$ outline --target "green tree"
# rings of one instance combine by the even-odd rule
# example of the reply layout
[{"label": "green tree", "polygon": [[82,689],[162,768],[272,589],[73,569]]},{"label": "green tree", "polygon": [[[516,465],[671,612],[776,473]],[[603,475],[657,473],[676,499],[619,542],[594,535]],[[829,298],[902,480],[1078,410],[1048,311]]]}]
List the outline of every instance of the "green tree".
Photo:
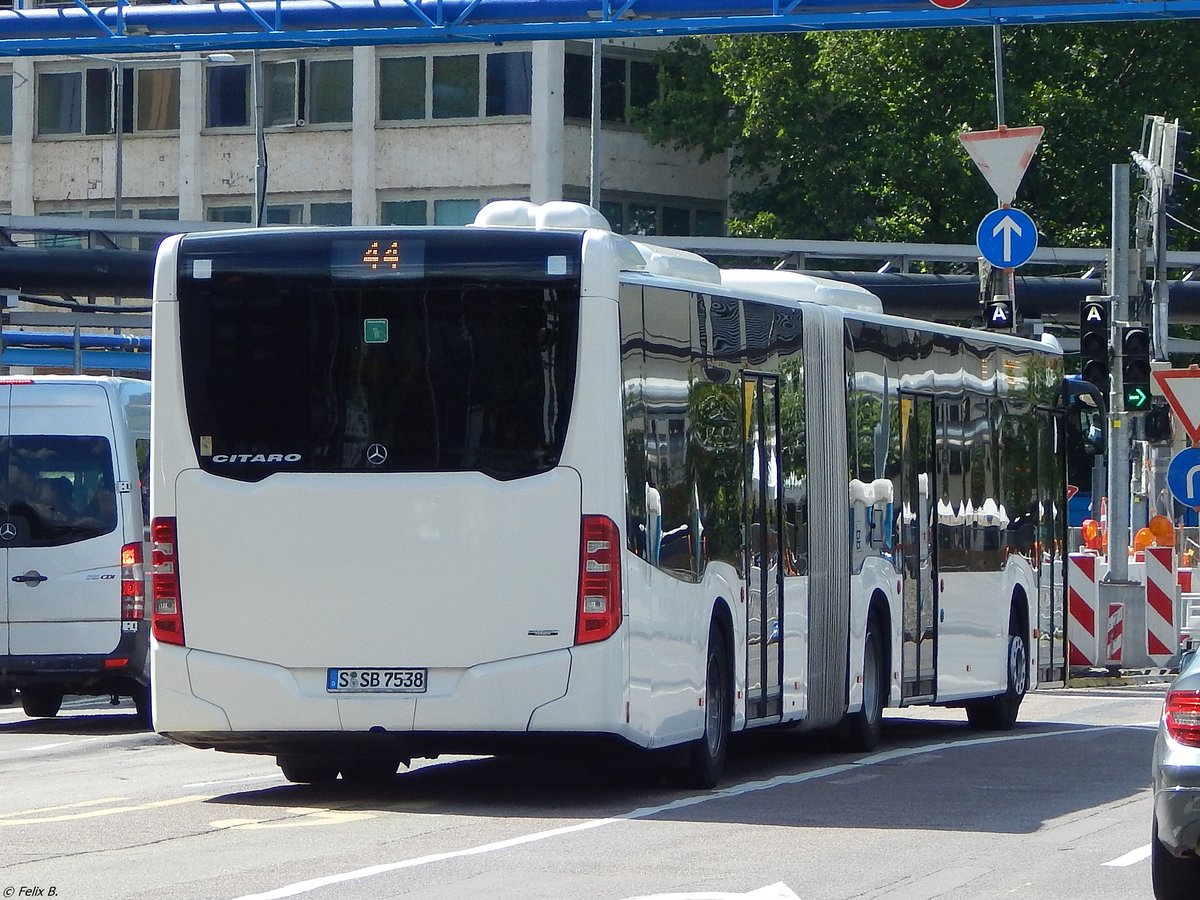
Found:
[{"label": "green tree", "polygon": [[[960,146],[959,132],[997,127],[991,30],[985,27],[786,35],[725,36],[677,41],[662,57],[663,98],[651,107],[645,123],[652,139],[713,154],[730,151],[734,170],[748,186],[735,195],[731,235],[965,243],[996,198]],[[1200,127],[1200,70],[1189,56],[1200,37],[1200,23],[1174,21],[1155,25],[1023,26],[1003,29],[1006,125],[1042,125],[1046,131],[1016,202],[1038,221],[1043,245],[1107,245],[1111,214],[1111,168],[1141,144],[1144,114],[1163,114],[1189,128]],[[1200,195],[1185,181],[1181,218],[1200,220]],[[1196,245],[1189,230],[1172,230],[1173,246]]]}]

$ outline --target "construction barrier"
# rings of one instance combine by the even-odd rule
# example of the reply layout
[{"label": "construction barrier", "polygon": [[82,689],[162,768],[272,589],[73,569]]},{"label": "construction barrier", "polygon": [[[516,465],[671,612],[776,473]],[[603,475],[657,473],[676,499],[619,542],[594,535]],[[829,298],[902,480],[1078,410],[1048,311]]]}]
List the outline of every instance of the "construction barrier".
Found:
[{"label": "construction barrier", "polygon": [[1123,641],[1125,604],[1121,603],[1108,603],[1106,654],[1106,665],[1121,667],[1123,660]]},{"label": "construction barrier", "polygon": [[1146,646],[1147,654],[1154,665],[1167,665],[1178,653],[1180,641],[1176,611],[1176,598],[1178,594],[1178,584],[1175,569],[1175,554],[1173,548],[1148,548],[1145,557],[1146,625]]},{"label": "construction barrier", "polygon": [[1093,554],[1068,554],[1067,582],[1068,586],[1068,665],[1089,667],[1099,665],[1100,659],[1099,594],[1097,566],[1098,558]]}]

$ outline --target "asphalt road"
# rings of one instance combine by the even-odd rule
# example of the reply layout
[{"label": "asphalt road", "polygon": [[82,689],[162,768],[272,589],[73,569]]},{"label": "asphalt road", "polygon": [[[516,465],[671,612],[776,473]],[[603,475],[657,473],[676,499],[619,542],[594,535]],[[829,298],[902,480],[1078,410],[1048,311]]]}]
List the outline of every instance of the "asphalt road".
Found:
[{"label": "asphalt road", "polygon": [[193,750],[137,729],[132,709],[95,700],[69,700],[56,720],[27,720],[18,707],[0,707],[0,898],[57,897],[72,900],[198,900],[266,898],[616,898],[804,900],[956,898],[1149,899],[1150,754],[1165,684],[1132,687],[1045,691],[1027,697],[1017,729],[1009,733],[974,733],[960,710],[889,710],[882,749],[871,755],[840,754],[812,735],[783,732],[736,739],[726,778],[716,792],[683,792],[652,769],[592,758],[539,759],[447,758],[419,763],[382,785],[295,786],[284,781],[272,759]]}]

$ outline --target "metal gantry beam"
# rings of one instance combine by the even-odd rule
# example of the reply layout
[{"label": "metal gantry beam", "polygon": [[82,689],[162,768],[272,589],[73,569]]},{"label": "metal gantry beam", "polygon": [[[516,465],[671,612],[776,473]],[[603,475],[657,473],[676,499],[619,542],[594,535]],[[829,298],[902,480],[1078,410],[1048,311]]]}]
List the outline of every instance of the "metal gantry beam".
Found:
[{"label": "metal gantry beam", "polygon": [[222,2],[102,3],[74,0],[74,6],[25,8],[25,0],[17,0],[17,9],[0,10],[0,56],[22,56],[178,52],[314,46],[490,42],[786,32],[1162,20],[1200,17],[1200,0],[971,0],[954,10],[937,7],[929,0],[606,0],[269,0]]}]

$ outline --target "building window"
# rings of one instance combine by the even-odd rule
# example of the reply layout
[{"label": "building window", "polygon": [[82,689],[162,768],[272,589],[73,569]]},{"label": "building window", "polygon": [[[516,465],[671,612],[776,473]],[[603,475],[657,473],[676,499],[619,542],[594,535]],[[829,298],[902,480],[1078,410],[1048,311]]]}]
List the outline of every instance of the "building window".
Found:
[{"label": "building window", "polygon": [[697,210],[695,232],[697,236],[725,236],[725,218],[723,212],[708,210]]},{"label": "building window", "polygon": [[252,207],[248,205],[234,205],[232,206],[223,206],[209,207],[206,213],[206,220],[211,222],[238,223],[248,224],[252,222]]},{"label": "building window", "polygon": [[528,52],[499,52],[484,55],[485,66],[481,85],[481,58],[476,54],[388,57],[379,61],[379,118],[381,122],[424,121],[428,119],[460,119],[531,114],[532,92],[532,54]]},{"label": "building window", "polygon": [[422,57],[393,57],[381,59],[379,74],[380,119],[384,121],[411,120],[423,120],[426,116],[426,59]]},{"label": "building window", "polygon": [[423,226],[428,224],[427,215],[427,206],[425,200],[408,200],[404,201],[384,201],[381,205],[380,225],[410,225]]},{"label": "building window", "polygon": [[481,206],[480,200],[472,199],[434,200],[434,225],[443,226],[457,226],[469,224],[473,221]]},{"label": "building window", "polygon": [[628,226],[625,233],[635,235],[653,235],[658,234],[658,209],[654,206],[631,203],[628,208]]},{"label": "building window", "polygon": [[299,79],[297,61],[263,63],[263,126],[284,125],[295,125],[298,119]]},{"label": "building window", "polygon": [[604,201],[601,200],[599,210],[608,222],[613,233],[623,233],[624,229],[624,221],[623,204],[618,202]]},{"label": "building window", "polygon": [[315,202],[310,205],[310,222],[315,225],[346,226],[352,224],[352,204],[348,202]]},{"label": "building window", "polygon": [[178,68],[145,69],[135,69],[134,92],[136,103],[136,116],[135,127],[137,131],[151,131],[178,130],[180,105],[180,73]]},{"label": "building window", "polygon": [[[83,71],[39,73],[37,79],[37,122],[39,135],[106,134],[113,132],[113,70],[103,68],[90,68]],[[11,119],[11,102],[8,113]]]},{"label": "building window", "polygon": [[[602,51],[600,80],[601,114],[602,121],[614,124],[630,124],[634,122],[638,111],[646,108],[658,96],[657,65],[650,61],[630,58],[611,53],[607,48]],[[564,62],[564,114],[566,118],[591,119],[591,103],[592,60],[590,54],[567,52]]]},{"label": "building window", "polygon": [[353,115],[353,65],[350,59],[312,61],[307,64],[307,105],[305,119],[310,123],[322,124],[351,122]]},{"label": "building window", "polygon": [[303,204],[271,204],[266,207],[264,214],[264,223],[270,225],[298,225],[303,223]]},{"label": "building window", "polygon": [[[352,61],[347,59],[313,61],[293,60],[262,63],[263,126],[293,126],[305,122],[317,124],[346,123],[352,121],[353,97]],[[207,71],[207,127],[244,127],[253,123],[253,71],[250,65],[212,66]]]},{"label": "building window", "polygon": [[243,127],[249,125],[252,100],[250,65],[223,65],[209,67],[207,71],[207,90],[206,127]]},{"label": "building window", "polygon": [[475,55],[436,56],[433,60],[432,82],[433,118],[454,118],[477,117],[479,113],[479,57]]},{"label": "building window", "polygon": [[13,78],[12,74],[0,74],[0,136],[12,136],[12,98]]},{"label": "building window", "polygon": [[506,52],[487,54],[486,85],[486,116],[527,115],[531,114],[532,80],[532,54],[528,52]]},{"label": "building window", "polygon": [[671,207],[664,207],[662,219],[664,235],[687,235],[691,234],[690,215],[690,210],[685,208]]}]

